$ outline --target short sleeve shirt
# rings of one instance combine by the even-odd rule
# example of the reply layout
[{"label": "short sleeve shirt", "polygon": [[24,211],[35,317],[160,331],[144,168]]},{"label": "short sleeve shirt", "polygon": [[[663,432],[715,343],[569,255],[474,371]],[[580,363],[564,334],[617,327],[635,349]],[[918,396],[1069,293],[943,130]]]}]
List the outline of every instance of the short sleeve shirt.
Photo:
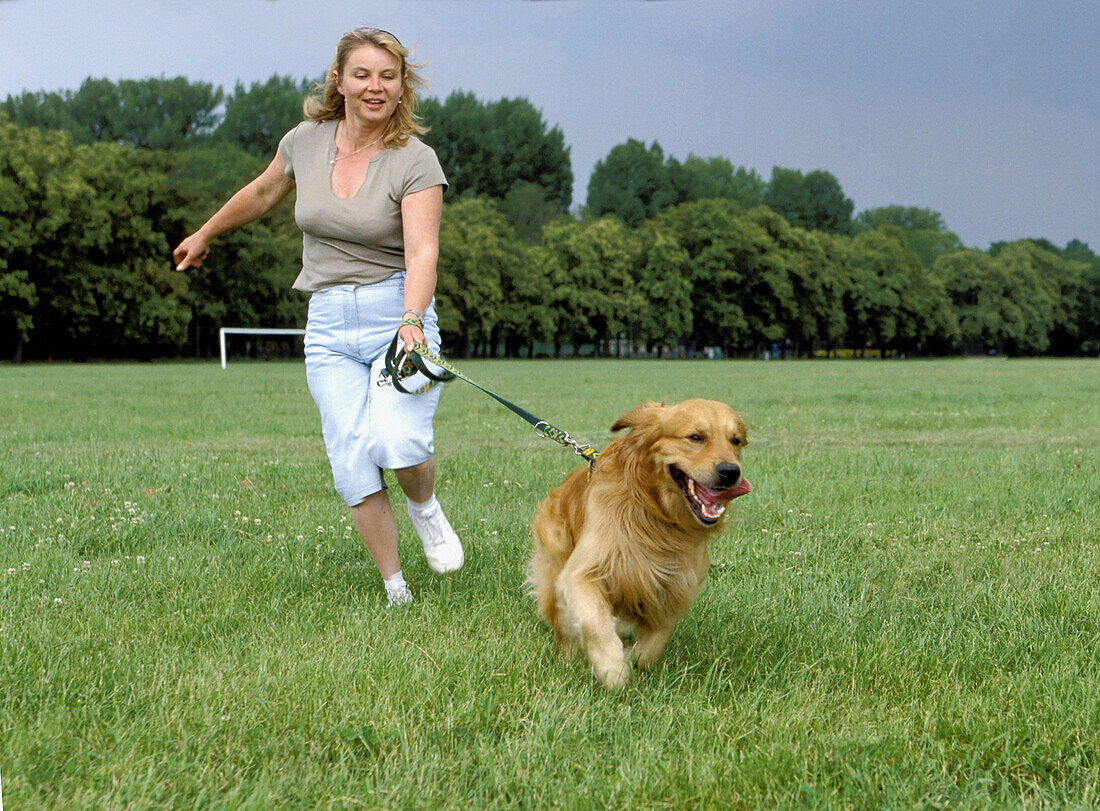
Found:
[{"label": "short sleeve shirt", "polygon": [[296,184],[295,221],[303,233],[303,267],[292,287],[309,292],[339,284],[373,284],[405,269],[401,203],[405,195],[439,185],[446,188],[447,182],[434,149],[411,136],[404,147],[384,149],[372,158],[362,185],[350,199],[340,199],[331,189],[332,159],[336,156],[335,133],[337,121],[303,122],[286,134],[277,147],[286,164],[286,173]]}]

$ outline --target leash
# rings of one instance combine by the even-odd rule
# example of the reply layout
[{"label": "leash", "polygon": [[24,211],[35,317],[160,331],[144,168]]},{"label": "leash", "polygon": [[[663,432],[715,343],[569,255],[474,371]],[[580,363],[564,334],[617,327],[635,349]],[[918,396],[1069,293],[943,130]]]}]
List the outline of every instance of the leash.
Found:
[{"label": "leash", "polygon": [[[565,447],[571,448],[589,464],[589,475],[599,453],[589,445],[576,442],[567,432],[534,415],[479,384],[464,374],[421,342],[414,342],[411,352],[403,349],[399,354],[399,337],[396,333],[384,358],[384,370],[378,381],[379,386],[391,385],[399,392],[413,395],[425,392],[434,386],[456,378],[462,379],[496,400],[533,426],[537,435],[550,439]],[[428,378],[429,382],[412,391],[408,390],[401,381],[419,372]],[[431,371],[425,361],[429,362],[442,369],[442,373]]]}]

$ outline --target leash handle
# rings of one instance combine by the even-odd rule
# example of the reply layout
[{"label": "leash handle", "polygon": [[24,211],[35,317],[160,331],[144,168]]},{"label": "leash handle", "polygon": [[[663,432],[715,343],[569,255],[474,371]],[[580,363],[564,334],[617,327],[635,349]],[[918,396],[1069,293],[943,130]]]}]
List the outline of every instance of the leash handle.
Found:
[{"label": "leash handle", "polygon": [[[534,415],[479,384],[464,374],[420,341],[414,343],[412,350],[403,352],[399,363],[399,336],[395,334],[384,360],[384,369],[378,385],[392,384],[397,391],[408,394],[418,394],[428,390],[433,386],[456,378],[460,378],[499,402],[534,427],[536,434],[544,438],[550,439],[565,447],[570,447],[589,464],[589,475],[599,453],[589,445],[578,443],[565,431]],[[429,379],[429,383],[411,392],[402,385],[401,380],[410,376],[418,371]],[[443,370],[441,374],[436,374],[427,367],[425,359]]]},{"label": "leash handle", "polygon": [[[399,334],[395,333],[384,359],[384,370],[378,385],[392,384],[397,391],[406,394],[420,394],[430,389],[437,383],[443,383],[453,379],[456,375],[446,369],[443,363],[432,360],[444,370],[442,374],[437,374],[428,368],[421,357],[424,352],[433,354],[429,348],[417,341],[412,352],[402,351],[399,358],[399,349],[400,341]],[[404,387],[401,381],[413,375],[418,371],[429,379],[428,383],[412,391]]]}]

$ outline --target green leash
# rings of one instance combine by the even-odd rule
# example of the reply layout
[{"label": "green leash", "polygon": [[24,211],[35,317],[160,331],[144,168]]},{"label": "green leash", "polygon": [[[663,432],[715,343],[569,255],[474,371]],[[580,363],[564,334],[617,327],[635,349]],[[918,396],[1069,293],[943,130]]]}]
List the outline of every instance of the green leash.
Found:
[{"label": "green leash", "polygon": [[[464,380],[499,402],[533,426],[538,435],[556,442],[564,447],[570,447],[592,466],[600,453],[589,445],[577,443],[567,432],[534,415],[477,383],[419,341],[415,342],[411,351],[403,351],[399,359],[399,336],[395,334],[384,360],[384,370],[377,385],[393,385],[396,390],[402,393],[415,395],[428,390],[435,385],[457,378]],[[401,382],[418,371],[429,379],[428,383],[410,392]],[[429,369],[425,361],[437,365],[443,372],[437,373]]]}]

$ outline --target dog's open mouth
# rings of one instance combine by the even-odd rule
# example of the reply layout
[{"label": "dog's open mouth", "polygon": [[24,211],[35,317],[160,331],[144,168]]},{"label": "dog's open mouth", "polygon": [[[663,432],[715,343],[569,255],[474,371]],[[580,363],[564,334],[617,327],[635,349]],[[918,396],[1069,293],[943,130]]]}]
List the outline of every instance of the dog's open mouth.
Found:
[{"label": "dog's open mouth", "polygon": [[671,477],[678,485],[684,494],[691,509],[700,522],[706,525],[712,525],[721,518],[729,501],[750,492],[752,488],[746,477],[742,476],[735,487],[719,490],[712,489],[695,481],[674,465],[669,468]]}]

